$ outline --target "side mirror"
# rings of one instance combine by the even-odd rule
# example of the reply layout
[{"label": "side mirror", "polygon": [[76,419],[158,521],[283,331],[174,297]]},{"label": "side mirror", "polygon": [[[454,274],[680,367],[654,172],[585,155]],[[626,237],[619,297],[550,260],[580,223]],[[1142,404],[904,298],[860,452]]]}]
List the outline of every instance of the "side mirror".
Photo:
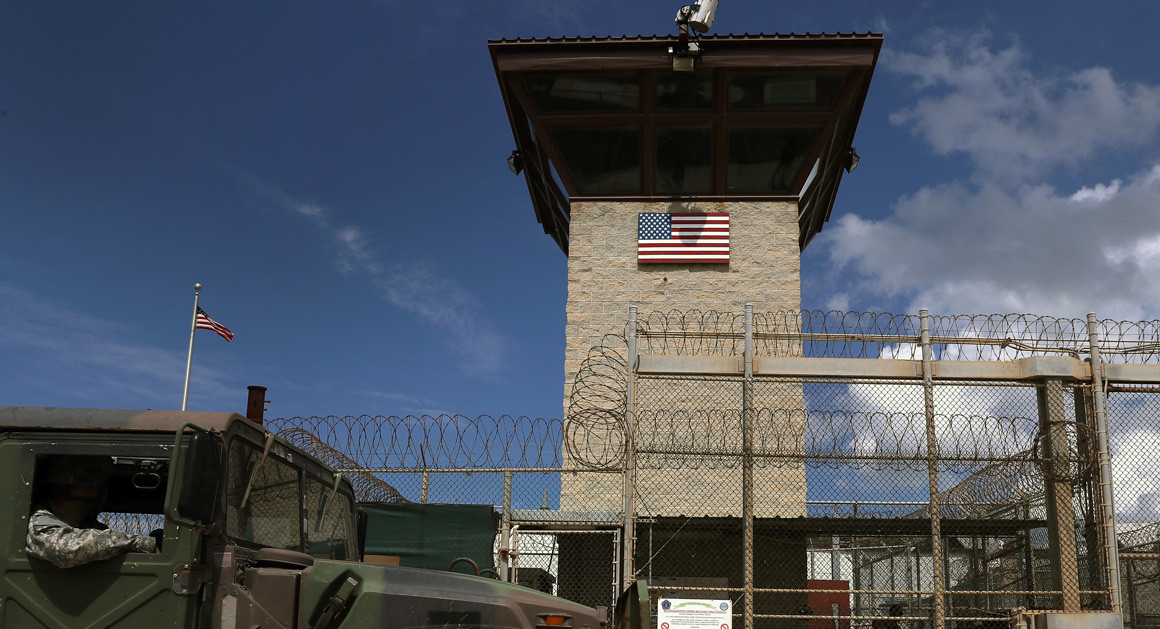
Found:
[{"label": "side mirror", "polygon": [[220,499],[220,482],[224,452],[224,445],[219,437],[210,433],[198,431],[189,435],[181,472],[182,485],[179,492],[176,508],[178,515],[197,524],[210,524],[215,520]]}]

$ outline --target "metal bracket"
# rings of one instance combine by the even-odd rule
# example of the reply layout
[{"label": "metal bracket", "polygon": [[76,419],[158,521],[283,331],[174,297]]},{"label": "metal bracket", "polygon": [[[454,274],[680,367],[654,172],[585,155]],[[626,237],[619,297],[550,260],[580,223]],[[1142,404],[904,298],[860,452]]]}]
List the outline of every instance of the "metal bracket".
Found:
[{"label": "metal bracket", "polygon": [[331,629],[341,623],[342,616],[353,600],[353,594],[359,582],[352,577],[348,577],[327,603],[318,621],[313,625],[312,629]]},{"label": "metal bracket", "polygon": [[209,566],[188,564],[178,564],[174,569],[171,589],[176,594],[186,596],[196,594],[203,584],[210,580],[212,573]]}]

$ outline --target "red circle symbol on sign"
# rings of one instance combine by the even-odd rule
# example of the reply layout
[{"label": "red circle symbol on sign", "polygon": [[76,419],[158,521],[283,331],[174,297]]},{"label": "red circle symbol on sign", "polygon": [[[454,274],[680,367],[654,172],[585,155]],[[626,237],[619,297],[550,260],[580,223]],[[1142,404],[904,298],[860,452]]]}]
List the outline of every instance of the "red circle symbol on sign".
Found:
[{"label": "red circle symbol on sign", "polygon": [[721,629],[730,629],[729,624],[722,624],[720,628]]},{"label": "red circle symbol on sign", "polygon": [[667,623],[661,623],[661,626],[660,624],[661,629],[669,629],[669,624]]}]

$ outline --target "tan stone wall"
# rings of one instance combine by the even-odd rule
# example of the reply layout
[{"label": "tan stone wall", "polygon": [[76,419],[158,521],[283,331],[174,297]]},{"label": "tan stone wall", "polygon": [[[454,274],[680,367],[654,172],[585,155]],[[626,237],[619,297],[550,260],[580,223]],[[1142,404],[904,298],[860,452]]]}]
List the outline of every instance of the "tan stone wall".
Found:
[{"label": "tan stone wall", "polygon": [[[630,305],[636,305],[640,316],[656,311],[714,310],[724,312],[741,312],[748,301],[757,313],[800,309],[800,261],[796,204],[791,202],[706,202],[702,203],[572,202],[571,211],[565,366],[565,410],[575,377],[590,348],[601,342],[604,335],[624,331]],[[730,264],[638,264],[636,258],[637,214],[643,212],[728,212],[730,216]],[[638,480],[639,512],[657,515],[740,515],[741,475],[740,468],[692,469],[642,469]],[[798,515],[804,512],[805,486],[804,467],[797,465],[761,469],[754,475],[759,515]],[[562,509],[620,511],[623,491],[617,476],[581,473],[564,475]],[[754,399],[755,406],[801,409],[801,389],[783,391],[769,400]],[[695,406],[695,401],[671,396],[651,400],[647,395],[637,400],[640,409]],[[733,426],[720,425],[722,434],[736,434]],[[727,407],[740,408],[740,395],[731,400]]]}]

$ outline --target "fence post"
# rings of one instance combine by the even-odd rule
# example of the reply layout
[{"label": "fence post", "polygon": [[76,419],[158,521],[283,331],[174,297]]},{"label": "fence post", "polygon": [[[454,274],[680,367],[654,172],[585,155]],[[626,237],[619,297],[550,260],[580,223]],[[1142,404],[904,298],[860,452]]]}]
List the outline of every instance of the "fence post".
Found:
[{"label": "fence post", "polygon": [[1088,589],[1096,589],[1103,583],[1106,575],[1104,563],[1106,563],[1102,542],[1103,530],[1103,516],[1098,486],[1099,454],[1094,416],[1094,390],[1089,386],[1075,386],[1073,390],[1073,395],[1076,423],[1088,430],[1079,430],[1076,435],[1077,452],[1079,461],[1094,464],[1093,468],[1097,473],[1091,480],[1089,494],[1084,500],[1082,509],[1083,523],[1083,538],[1087,560],[1085,564]]},{"label": "fence post", "polygon": [[[499,570],[500,580],[505,582],[509,580],[508,561],[510,557],[511,543],[510,535],[511,531],[512,496],[513,491],[513,473],[505,470],[503,484],[503,500],[501,520],[501,536]],[[511,576],[515,577],[514,570]]]},{"label": "fence post", "polygon": [[754,495],[753,478],[752,425],[751,409],[753,370],[753,356],[752,303],[745,303],[744,320],[745,341],[744,346],[744,365],[743,396],[741,413],[742,429],[743,498],[742,502],[743,542],[744,629],[753,629],[754,613],[754,532],[753,509]]},{"label": "fence post", "polygon": [[922,354],[924,405],[926,421],[927,458],[930,505],[932,555],[933,611],[932,625],[934,629],[945,629],[944,577],[941,538],[941,512],[939,502],[939,487],[937,463],[938,452],[935,419],[933,373],[933,352],[930,340],[930,328],[929,311],[925,308],[920,310],[920,338]]},{"label": "fence post", "polygon": [[634,572],[635,514],[634,497],[636,473],[634,432],[635,428],[635,374],[637,358],[637,306],[630,306],[628,331],[626,405],[624,422],[625,434],[625,465],[623,489],[623,522],[621,591],[627,589],[633,580]]},{"label": "fence post", "polygon": [[[1022,559],[1027,580],[1025,590],[1034,592],[1037,588],[1037,579],[1035,574],[1034,549],[1030,522],[1031,520],[1030,505],[1026,501],[1022,506],[1022,519],[1024,523],[1022,530],[1023,555]],[[1036,604],[1036,595],[1026,595],[1025,607],[1034,608]]]},{"label": "fence post", "polygon": [[421,492],[421,504],[427,504],[430,484],[430,474],[425,457],[425,451],[423,443],[421,441],[419,446],[422,463]]},{"label": "fence post", "polygon": [[[859,539],[855,532],[851,537],[851,554],[852,572],[851,579],[852,585],[853,607],[851,611],[852,615],[857,616],[861,615],[863,595],[859,593],[861,589]],[[855,504],[854,518],[857,518],[856,506]]]},{"label": "fence post", "polygon": [[1063,409],[1064,384],[1060,378],[1045,378],[1037,389],[1040,431],[1043,440],[1039,445],[1044,462],[1043,470],[1049,539],[1049,555],[1054,583],[1062,592],[1063,611],[1068,612],[1079,612],[1081,604],[1075,529],[1075,518],[1071,485],[1067,477],[1069,471],[1068,454],[1069,448]]},{"label": "fence post", "polygon": [[1100,475],[1100,496],[1103,521],[1103,528],[1108,590],[1113,613],[1122,613],[1122,604],[1120,586],[1118,542],[1117,538],[1112,480],[1112,472],[1110,464],[1108,427],[1106,415],[1106,404],[1098,335],[1098,324],[1095,312],[1088,312],[1087,317],[1087,327],[1089,337],[1093,392],[1094,411],[1098,448]]}]

